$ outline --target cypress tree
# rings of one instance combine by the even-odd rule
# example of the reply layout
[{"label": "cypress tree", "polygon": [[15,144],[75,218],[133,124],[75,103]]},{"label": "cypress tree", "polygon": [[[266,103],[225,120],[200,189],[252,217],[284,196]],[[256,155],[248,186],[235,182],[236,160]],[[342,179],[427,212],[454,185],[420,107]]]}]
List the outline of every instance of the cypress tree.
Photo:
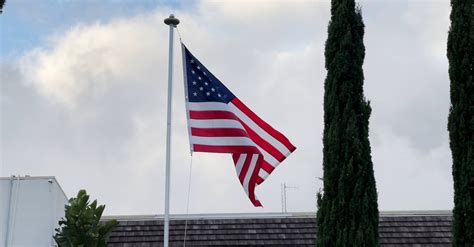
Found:
[{"label": "cypress tree", "polygon": [[3,11],[3,9],[5,2],[5,0],[0,0],[0,15]]},{"label": "cypress tree", "polygon": [[364,27],[360,8],[356,6],[354,0],[331,0],[331,18],[328,28],[328,36],[325,48],[325,65],[327,72],[325,83],[324,107],[323,162],[324,175],[323,180],[324,185],[323,194],[318,194],[317,233],[317,240],[318,246],[378,246],[378,211],[376,185],[373,172],[373,168],[368,131],[369,118],[371,111],[370,102],[366,101],[363,94],[363,83],[364,79],[362,66],[365,54],[365,48],[363,43]]},{"label": "cypress tree", "polygon": [[473,42],[474,32],[472,25],[474,6],[472,0],[452,0],[451,3],[452,8],[450,17],[451,21],[451,25],[448,38],[447,53],[449,64],[450,90],[451,104],[448,122],[448,127],[450,138],[450,145],[453,160],[452,171],[454,183],[453,238],[453,246],[474,246],[474,99],[473,68],[472,60],[474,46]]}]

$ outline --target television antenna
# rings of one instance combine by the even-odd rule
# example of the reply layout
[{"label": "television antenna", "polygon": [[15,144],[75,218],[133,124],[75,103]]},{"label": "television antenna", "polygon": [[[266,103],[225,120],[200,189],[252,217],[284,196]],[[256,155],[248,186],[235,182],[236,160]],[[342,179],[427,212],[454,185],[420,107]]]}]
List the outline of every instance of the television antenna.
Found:
[{"label": "television antenna", "polygon": [[298,186],[290,185],[285,184],[287,183],[281,183],[281,199],[282,209],[282,213],[287,213],[287,194],[286,190],[289,189],[298,189]]}]

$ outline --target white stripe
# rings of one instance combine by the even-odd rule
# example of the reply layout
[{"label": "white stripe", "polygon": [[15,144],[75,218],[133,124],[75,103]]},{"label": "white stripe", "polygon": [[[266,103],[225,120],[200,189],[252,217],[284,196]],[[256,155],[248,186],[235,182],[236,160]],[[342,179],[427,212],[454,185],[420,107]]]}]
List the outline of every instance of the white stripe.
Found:
[{"label": "white stripe", "polygon": [[189,110],[198,111],[213,111],[211,110],[218,111],[231,111],[228,104],[219,102],[188,102],[188,108]]},{"label": "white stripe", "polygon": [[264,160],[265,160],[271,165],[274,167],[276,167],[280,162],[270,154],[260,147],[261,146],[256,145],[256,146],[262,154],[264,156]]},{"label": "white stripe", "polygon": [[228,104],[234,114],[243,122],[247,125],[254,131],[263,139],[269,143],[277,149],[283,154],[286,154],[291,153],[290,152],[286,146],[285,146],[280,142],[269,134],[259,126],[244,113],[238,109],[235,105],[231,102]]},{"label": "white stripe", "polygon": [[249,182],[255,168],[258,158],[259,154],[253,154],[251,162],[246,174],[246,175],[243,182],[243,186],[248,196],[249,192]]},{"label": "white stripe", "polygon": [[247,154],[241,154],[239,157],[239,158],[236,165],[236,170],[238,177],[239,177],[243,166],[246,158],[247,156]]},{"label": "white stripe", "polygon": [[263,169],[260,169],[258,174],[260,178],[262,178],[264,181],[270,174]]},{"label": "white stripe", "polygon": [[201,128],[235,128],[245,130],[243,126],[239,121],[231,119],[200,119],[198,120],[194,119],[190,119],[189,122],[190,127]]},{"label": "white stripe", "polygon": [[195,144],[209,145],[216,146],[250,146],[254,147],[256,146],[254,142],[250,139],[247,137],[210,137],[192,136],[191,139],[192,143]]}]

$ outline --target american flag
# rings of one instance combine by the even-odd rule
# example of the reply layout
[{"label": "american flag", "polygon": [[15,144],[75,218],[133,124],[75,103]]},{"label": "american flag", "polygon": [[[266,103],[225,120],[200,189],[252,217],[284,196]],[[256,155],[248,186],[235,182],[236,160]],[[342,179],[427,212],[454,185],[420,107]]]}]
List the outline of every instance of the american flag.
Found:
[{"label": "american flag", "polygon": [[191,152],[228,153],[232,154],[238,178],[253,205],[257,207],[262,205],[255,195],[254,191],[256,186],[264,181],[274,170],[278,165],[296,149],[285,136],[270,126],[247,107],[198,60],[192,55],[186,47],[182,44],[186,99],[187,115]]}]

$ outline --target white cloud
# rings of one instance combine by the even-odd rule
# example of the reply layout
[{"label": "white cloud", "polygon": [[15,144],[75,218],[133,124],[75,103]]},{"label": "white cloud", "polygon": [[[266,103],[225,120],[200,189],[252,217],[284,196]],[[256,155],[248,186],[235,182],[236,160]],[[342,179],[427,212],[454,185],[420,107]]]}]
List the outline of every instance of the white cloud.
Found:
[{"label": "white cloud", "polygon": [[436,209],[440,210],[447,209],[451,203],[450,199],[452,195],[452,182],[450,174],[451,154],[446,142],[432,149],[427,152],[418,150],[408,138],[397,135],[388,127],[383,127],[374,132],[376,139],[380,140],[373,150],[373,161],[375,165],[375,172],[379,197],[379,207],[388,210],[413,210]]},{"label": "white cloud", "polygon": [[[1,106],[5,111],[2,121],[2,145],[4,168],[7,174],[56,175],[70,196],[83,186],[105,203],[109,214],[161,213],[163,208],[165,112],[167,72],[168,28],[161,22],[169,13],[169,9],[159,9],[132,18],[116,19],[105,23],[79,24],[62,33],[55,34],[50,42],[27,52],[20,64],[24,85],[12,83],[6,84],[9,103]],[[190,213],[280,211],[280,183],[285,182],[299,187],[288,192],[289,211],[310,211],[316,208],[315,195],[321,184],[317,177],[322,177],[323,85],[326,72],[324,68],[324,45],[329,17],[329,4],[314,1],[238,2],[202,1],[192,11],[182,10],[174,13],[181,19],[180,32],[188,48],[241,99],[264,119],[287,135],[298,148],[257,191],[265,209],[253,209],[238,182],[229,155],[194,154]],[[448,209],[452,202],[449,150],[444,126],[447,107],[447,76],[446,59],[440,56],[439,45],[445,41],[446,20],[432,13],[445,13],[450,4],[438,4],[419,18],[412,20],[419,9],[428,7],[414,4],[403,7],[403,14],[385,7],[385,3],[368,2],[363,4],[366,27],[366,91],[374,109],[371,119],[371,140],[381,209]],[[172,212],[181,213],[185,211],[189,162],[189,150],[184,108],[180,49],[177,41],[175,47],[175,65],[172,189]],[[407,20],[405,24],[397,25],[400,15]],[[422,24],[434,22],[433,28],[425,29]],[[36,106],[31,109],[22,105],[31,102]],[[389,2],[390,6],[401,7],[398,2]],[[29,122],[22,119],[23,115],[30,116]],[[404,178],[402,185],[396,176]],[[432,42],[425,49],[424,42]]]},{"label": "white cloud", "polygon": [[157,77],[156,71],[161,71],[164,64],[159,57],[164,55],[165,49],[155,49],[165,45],[164,40],[159,38],[166,35],[165,30],[156,28],[148,23],[159,23],[158,15],[146,15],[124,20],[118,20],[107,23],[98,23],[91,25],[78,25],[72,28],[65,33],[52,38],[49,45],[50,49],[40,48],[33,50],[24,57],[22,61],[23,74],[28,76],[27,80],[32,82],[44,96],[68,107],[72,108],[76,107],[81,98],[102,97],[111,86],[111,84],[120,84],[143,83],[143,74]]}]

